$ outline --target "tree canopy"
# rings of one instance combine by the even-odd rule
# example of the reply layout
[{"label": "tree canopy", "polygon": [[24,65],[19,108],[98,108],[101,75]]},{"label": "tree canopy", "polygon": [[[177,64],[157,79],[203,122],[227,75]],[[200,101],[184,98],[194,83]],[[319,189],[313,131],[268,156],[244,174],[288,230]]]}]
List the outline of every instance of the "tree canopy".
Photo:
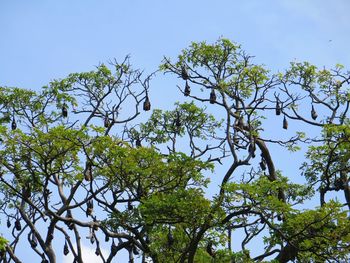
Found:
[{"label": "tree canopy", "polygon": [[[37,92],[15,87],[0,87],[0,211],[1,217],[0,262],[25,262],[21,249],[38,257],[43,262],[56,262],[71,252],[75,262],[83,262],[82,244],[87,240],[103,262],[114,262],[123,250],[128,251],[129,261],[175,262],[285,262],[296,260],[300,262],[344,262],[349,259],[350,231],[349,210],[350,206],[349,169],[350,130],[348,113],[350,101],[349,83],[350,73],[338,64],[332,69],[319,68],[307,62],[293,62],[285,72],[271,73],[265,66],[254,63],[254,59],[237,44],[225,39],[219,39],[215,43],[195,42],[181,52],[177,59],[164,58],[159,71],[178,77],[181,84],[176,87],[184,96],[184,101],[175,103],[172,110],[152,109],[152,78],[161,77],[158,71],[146,76],[143,71],[132,68],[129,57],[120,62],[115,60],[98,66],[92,72],[74,73],[63,79],[54,80]],[[304,154],[306,158],[295,177],[286,176],[287,167],[283,167],[280,153]],[[296,177],[303,177],[307,183],[298,185]],[[292,159],[286,161],[294,166]]]}]

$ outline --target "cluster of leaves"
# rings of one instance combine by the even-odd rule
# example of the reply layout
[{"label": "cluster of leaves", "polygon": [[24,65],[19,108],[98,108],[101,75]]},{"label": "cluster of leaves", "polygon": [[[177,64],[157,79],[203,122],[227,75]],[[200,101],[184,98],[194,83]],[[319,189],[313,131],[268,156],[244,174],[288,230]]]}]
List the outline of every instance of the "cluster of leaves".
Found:
[{"label": "cluster of leaves", "polygon": [[5,248],[8,242],[5,238],[1,237],[0,238],[0,250],[1,252],[5,251]]},{"label": "cluster of leaves", "polygon": [[[332,201],[314,210],[298,211],[294,211],[289,214],[287,219],[281,226],[280,231],[283,232],[288,243],[294,250],[298,252],[296,257],[301,261],[305,260],[316,261],[321,259],[336,260],[344,260],[348,259],[348,247],[350,235],[350,223],[347,216],[347,212],[343,210],[341,205],[336,202]],[[342,239],[342,243],[338,241]]]}]

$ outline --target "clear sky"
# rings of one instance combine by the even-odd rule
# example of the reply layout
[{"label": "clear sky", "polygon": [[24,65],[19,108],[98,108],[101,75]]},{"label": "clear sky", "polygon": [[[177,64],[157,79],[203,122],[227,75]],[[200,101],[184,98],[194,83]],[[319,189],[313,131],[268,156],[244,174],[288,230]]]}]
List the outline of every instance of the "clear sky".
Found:
[{"label": "clear sky", "polygon": [[[187,47],[191,41],[214,41],[223,36],[241,44],[248,53],[256,56],[255,62],[262,63],[275,71],[285,69],[291,60],[309,61],[320,66],[328,67],[341,63],[350,69],[350,54],[349,50],[350,36],[350,1],[346,0],[214,0],[130,0],[126,1],[110,0],[10,0],[0,0],[0,86],[16,86],[38,90],[52,79],[65,77],[68,73],[92,70],[95,65],[115,58],[120,60],[130,53],[134,67],[144,69],[147,73],[156,70],[164,55],[175,58],[181,49]],[[151,94],[154,104],[160,108],[168,108],[177,100],[182,99],[175,86],[179,81],[160,74],[152,83]]]},{"label": "clear sky", "polygon": [[0,0],[0,85],[17,86],[38,89],[52,79],[66,76],[70,72],[89,70],[95,65],[113,58],[122,59],[124,55],[131,54],[135,66],[150,71],[156,69],[164,55],[172,57],[176,56],[181,49],[187,47],[191,41],[198,41],[202,40],[213,41],[222,36],[242,44],[244,49],[270,68],[284,69],[292,59],[307,60],[320,65],[332,65],[339,62],[349,64],[350,54],[347,50],[350,37],[350,23],[348,13],[350,2],[346,0],[329,1],[325,0],[249,0],[245,1],[225,0],[210,1],[206,0],[179,0],[175,1],[159,0],[132,0],[126,1],[98,0],[62,0],[58,1],[42,0],[23,1],[17,0]]}]

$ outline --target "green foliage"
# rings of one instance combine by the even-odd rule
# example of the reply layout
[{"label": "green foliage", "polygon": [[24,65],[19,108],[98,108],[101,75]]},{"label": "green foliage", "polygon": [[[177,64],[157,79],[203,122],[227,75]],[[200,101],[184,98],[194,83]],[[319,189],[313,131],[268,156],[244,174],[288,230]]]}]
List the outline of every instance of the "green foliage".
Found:
[{"label": "green foliage", "polygon": [[[319,69],[314,65],[313,65],[308,62],[292,62],[289,70],[283,75],[281,77],[282,82],[287,83],[292,83],[300,85],[303,90],[310,92],[314,94],[314,100],[319,96],[326,95],[325,97],[330,104],[330,106],[336,106],[338,102],[342,103],[346,102],[348,98],[348,92],[344,92],[342,85],[344,80],[343,78],[346,73],[342,72],[343,68],[341,65],[336,65],[335,70]],[[318,99],[315,101],[319,103]]]},{"label": "green foliage", "polygon": [[348,258],[350,239],[350,223],[347,217],[347,212],[342,210],[342,206],[338,203],[332,201],[321,207],[314,210],[298,211],[294,211],[286,218],[288,218],[282,225],[280,229],[284,234],[289,243],[293,244],[299,252],[298,259],[302,261],[307,260],[321,261],[325,258],[331,257],[338,260],[342,260],[346,261]]},{"label": "green foliage", "polygon": [[230,61],[235,62],[236,60],[235,54],[239,46],[231,42],[227,39],[222,38],[213,44],[208,44],[204,41],[202,42],[192,42],[191,46],[187,49],[183,50],[181,55],[179,57],[179,67],[183,62],[191,63],[195,66],[203,66],[220,64],[224,61]]},{"label": "green foliage", "polygon": [[180,189],[175,192],[172,192],[167,194],[163,192],[153,194],[149,197],[142,200],[142,204],[140,208],[142,216],[145,218],[146,223],[150,224],[159,223],[168,223],[170,224],[183,223],[190,227],[200,226],[203,223],[210,211],[210,201],[204,198],[202,189]]},{"label": "green foliage", "polygon": [[222,38],[212,44],[207,44],[205,41],[201,42],[193,42],[188,49],[184,49],[179,57],[177,62],[172,66],[169,59],[165,59],[159,69],[165,71],[174,71],[181,72],[181,67],[185,66],[199,79],[193,82],[207,88],[215,87],[220,93],[224,93],[236,98],[245,99],[253,95],[255,90],[256,86],[264,84],[268,79],[268,70],[262,66],[249,64],[249,60],[239,45],[233,43],[227,39]]},{"label": "green foliage", "polygon": [[[228,183],[225,188],[227,192],[225,199],[226,205],[228,209],[233,210],[241,209],[241,202],[243,202],[244,207],[250,207],[255,214],[264,215],[267,219],[270,215],[275,213],[280,214],[287,214],[294,211],[291,204],[295,205],[297,203],[302,203],[311,197],[313,193],[311,188],[306,186],[296,184],[289,182],[287,178],[281,176],[279,181],[272,181],[265,177],[259,177],[259,178],[249,183]],[[288,199],[291,203],[286,203],[279,198],[279,191],[285,191],[287,201]]]},{"label": "green foliage", "polygon": [[6,239],[1,236],[0,237],[0,251],[5,251],[6,246],[8,242]]},{"label": "green foliage", "polygon": [[190,135],[194,139],[206,140],[215,135],[216,130],[221,127],[221,122],[214,120],[216,119],[212,115],[205,113],[205,109],[198,108],[193,102],[190,103],[176,104],[176,109],[172,111],[166,111],[164,112],[158,109],[154,110],[151,117],[146,123],[141,125],[140,130],[140,134],[135,134],[134,137],[138,136],[144,138],[152,144],[158,144],[167,142],[177,135],[182,137],[186,135]]},{"label": "green foliage", "polygon": [[341,125],[326,125],[324,128],[324,137],[327,141],[327,143],[317,146],[310,146],[308,151],[306,155],[310,162],[308,163],[305,162],[303,166],[305,173],[305,175],[310,182],[315,182],[317,178],[322,177],[330,183],[334,185],[337,178],[338,173],[342,171],[346,171],[349,167],[348,161],[350,157],[350,143],[349,139],[350,135],[350,127],[348,123]]}]

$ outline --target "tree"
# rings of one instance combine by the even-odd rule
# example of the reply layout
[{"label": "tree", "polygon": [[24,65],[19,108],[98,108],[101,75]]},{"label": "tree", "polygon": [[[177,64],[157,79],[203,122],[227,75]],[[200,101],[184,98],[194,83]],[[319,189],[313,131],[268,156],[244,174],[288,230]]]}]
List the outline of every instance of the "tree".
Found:
[{"label": "tree", "polygon": [[[0,240],[1,262],[23,262],[17,252],[21,247],[29,247],[45,262],[55,262],[64,255],[72,252],[76,262],[82,262],[82,238],[85,233],[102,262],[112,262],[123,249],[129,253],[129,262],[141,257],[142,262],[241,262],[268,261],[286,262],[293,260],[304,262],[346,261],[349,257],[350,227],[348,216],[350,206],[349,179],[349,162],[350,134],[348,114],[350,97],[347,87],[350,76],[339,64],[332,70],[320,69],[308,63],[293,63],[285,73],[271,74],[265,67],[253,63],[253,58],[245,53],[240,46],[224,38],[212,44],[194,43],[181,53],[175,63],[166,57],[159,69],[182,79],[184,84],[178,89],[192,101],[175,104],[174,110],[166,111],[155,109],[148,120],[143,122],[138,119],[142,109],[148,112],[151,108],[150,81],[154,74],[145,77],[141,71],[132,69],[127,56],[121,64],[114,60],[108,67],[102,63],[92,72],[71,74],[67,78],[53,81],[39,92],[16,88],[2,87],[0,95],[1,113],[1,145],[0,208],[2,228],[7,225],[8,231]],[[286,152],[308,147],[307,160],[300,170],[309,183],[305,186],[294,183],[284,175],[277,155],[270,149],[276,145]],[[212,177],[220,183],[212,197],[206,193]],[[319,206],[306,206],[308,199],[320,197]],[[292,135],[287,124],[298,124],[301,130]],[[58,248],[54,240],[63,240],[63,246]],[[106,246],[110,247],[107,255],[100,252]],[[339,190],[345,195],[343,199],[336,195]],[[314,127],[317,135],[309,132]],[[267,130],[273,124],[273,132]],[[282,125],[275,125],[277,119]]]}]

